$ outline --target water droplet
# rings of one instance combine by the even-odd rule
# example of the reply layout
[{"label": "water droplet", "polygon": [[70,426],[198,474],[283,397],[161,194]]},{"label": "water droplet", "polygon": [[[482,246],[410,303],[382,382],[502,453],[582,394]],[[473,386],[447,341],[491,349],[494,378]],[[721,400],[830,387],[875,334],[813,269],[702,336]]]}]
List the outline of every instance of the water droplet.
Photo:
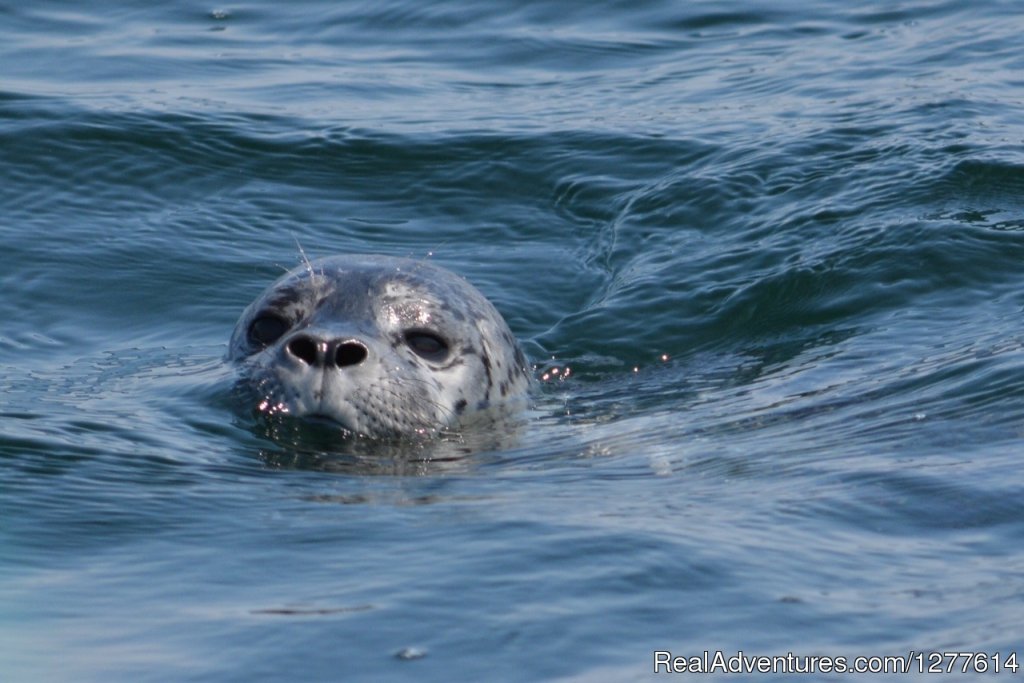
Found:
[{"label": "water droplet", "polygon": [[395,653],[395,658],[402,660],[413,660],[422,658],[427,656],[427,651],[425,648],[413,647],[405,647]]}]

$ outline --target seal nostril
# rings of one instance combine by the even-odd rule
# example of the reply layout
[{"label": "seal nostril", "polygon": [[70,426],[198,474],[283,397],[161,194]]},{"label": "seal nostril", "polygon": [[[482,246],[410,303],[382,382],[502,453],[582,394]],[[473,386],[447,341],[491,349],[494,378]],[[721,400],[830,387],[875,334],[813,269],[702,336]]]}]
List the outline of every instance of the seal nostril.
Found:
[{"label": "seal nostril", "polygon": [[338,367],[343,367],[360,364],[367,358],[367,349],[362,343],[355,341],[346,341],[338,346],[335,353],[335,362]]},{"label": "seal nostril", "polygon": [[287,345],[288,351],[293,355],[304,362],[309,365],[317,365],[318,355],[317,343],[308,337],[304,336],[299,336],[289,341]]}]

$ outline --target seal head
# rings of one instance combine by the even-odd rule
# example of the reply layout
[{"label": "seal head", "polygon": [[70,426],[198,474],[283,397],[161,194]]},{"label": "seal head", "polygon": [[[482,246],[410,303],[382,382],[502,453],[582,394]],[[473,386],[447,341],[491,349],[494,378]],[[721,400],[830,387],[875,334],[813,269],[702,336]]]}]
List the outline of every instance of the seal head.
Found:
[{"label": "seal head", "polygon": [[527,361],[503,318],[486,298],[467,281],[445,269],[426,262],[387,256],[334,256],[306,263],[277,280],[243,311],[230,340],[228,357],[240,366],[244,379],[255,394],[257,410],[266,416],[285,415],[331,421],[352,433],[377,438],[431,433],[456,426],[465,415],[501,405],[525,395],[530,382]]}]

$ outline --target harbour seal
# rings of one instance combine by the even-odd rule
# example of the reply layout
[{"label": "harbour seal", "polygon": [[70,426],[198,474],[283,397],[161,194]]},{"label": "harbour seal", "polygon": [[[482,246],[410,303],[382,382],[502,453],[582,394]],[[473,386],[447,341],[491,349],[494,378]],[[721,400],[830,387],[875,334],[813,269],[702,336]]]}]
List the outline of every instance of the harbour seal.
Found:
[{"label": "harbour seal", "polygon": [[267,416],[286,415],[335,423],[348,433],[376,439],[433,433],[456,426],[468,415],[524,397],[531,380],[526,358],[503,318],[489,301],[465,279],[428,262],[374,255],[345,255],[309,261],[275,281],[243,311],[230,340],[228,358],[239,365],[244,382],[254,391],[257,411]]}]

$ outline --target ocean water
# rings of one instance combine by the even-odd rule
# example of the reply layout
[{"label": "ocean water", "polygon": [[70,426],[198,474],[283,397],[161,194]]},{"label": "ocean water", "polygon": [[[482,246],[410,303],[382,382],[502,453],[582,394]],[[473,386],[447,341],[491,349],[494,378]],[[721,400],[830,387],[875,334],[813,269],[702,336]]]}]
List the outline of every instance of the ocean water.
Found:
[{"label": "ocean water", "polygon": [[[66,2],[0,3],[0,644],[2,681],[630,681],[654,678],[655,652],[850,657],[958,652],[983,654],[989,671],[955,669],[945,680],[1002,680],[1021,648],[1024,596],[1024,61],[1019,3],[999,0],[910,0],[903,2],[467,2]],[[469,278],[501,309],[537,369],[530,406],[499,447],[360,454],[303,434],[261,430],[235,402],[225,345],[240,311],[270,281],[299,262],[305,254],[381,253],[433,260]],[[851,679],[821,672],[807,680]]]}]

